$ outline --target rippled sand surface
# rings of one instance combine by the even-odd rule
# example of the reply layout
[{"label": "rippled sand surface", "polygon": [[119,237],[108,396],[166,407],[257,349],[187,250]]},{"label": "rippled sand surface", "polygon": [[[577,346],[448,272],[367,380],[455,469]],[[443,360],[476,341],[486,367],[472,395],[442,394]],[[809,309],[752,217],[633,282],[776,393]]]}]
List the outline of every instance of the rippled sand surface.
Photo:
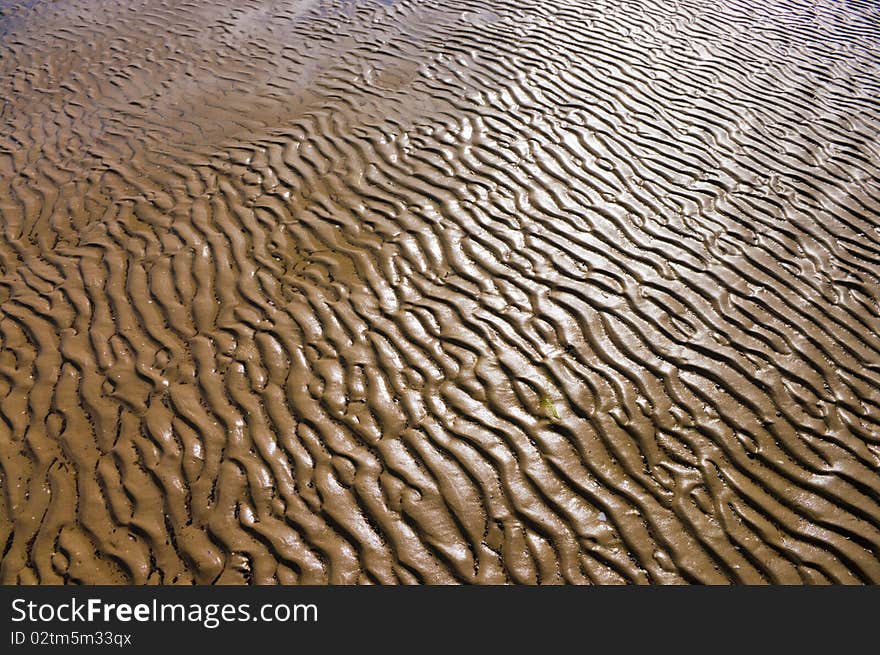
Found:
[{"label": "rippled sand surface", "polygon": [[0,583],[721,583],[880,582],[880,8],[869,1],[606,0],[177,1],[40,0],[0,5]]}]

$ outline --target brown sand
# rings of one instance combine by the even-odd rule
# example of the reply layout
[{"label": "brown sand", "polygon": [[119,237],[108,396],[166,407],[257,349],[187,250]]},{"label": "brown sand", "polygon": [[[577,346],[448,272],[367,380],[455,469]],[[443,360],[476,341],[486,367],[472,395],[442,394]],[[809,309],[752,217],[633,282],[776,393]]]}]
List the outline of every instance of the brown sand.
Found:
[{"label": "brown sand", "polygon": [[358,583],[880,582],[880,9],[873,1],[603,0],[268,1],[40,0],[0,6],[0,583]]}]

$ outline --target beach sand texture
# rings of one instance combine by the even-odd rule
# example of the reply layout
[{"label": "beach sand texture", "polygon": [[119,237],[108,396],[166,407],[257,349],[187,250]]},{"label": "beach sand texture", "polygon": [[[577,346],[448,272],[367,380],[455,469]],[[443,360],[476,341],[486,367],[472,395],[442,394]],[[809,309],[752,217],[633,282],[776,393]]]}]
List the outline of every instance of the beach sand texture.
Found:
[{"label": "beach sand texture", "polygon": [[868,1],[613,0],[175,1],[41,0],[0,4],[0,574],[1,583],[333,583],[877,583],[880,577],[880,4]]}]

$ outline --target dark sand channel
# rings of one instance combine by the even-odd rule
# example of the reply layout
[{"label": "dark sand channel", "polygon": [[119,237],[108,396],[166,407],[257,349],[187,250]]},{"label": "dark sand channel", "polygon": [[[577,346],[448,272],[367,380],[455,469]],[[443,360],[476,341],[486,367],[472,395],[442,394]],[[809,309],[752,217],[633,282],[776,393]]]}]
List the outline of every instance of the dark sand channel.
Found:
[{"label": "dark sand channel", "polygon": [[880,582],[880,9],[875,2],[504,0],[224,2],[37,0],[0,8],[0,583],[762,583]]}]

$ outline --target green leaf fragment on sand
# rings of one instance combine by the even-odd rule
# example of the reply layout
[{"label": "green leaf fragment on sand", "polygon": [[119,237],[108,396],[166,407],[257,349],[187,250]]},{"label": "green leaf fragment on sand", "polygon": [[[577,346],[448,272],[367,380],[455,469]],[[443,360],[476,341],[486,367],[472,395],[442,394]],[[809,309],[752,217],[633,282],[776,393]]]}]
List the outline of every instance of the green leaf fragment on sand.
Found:
[{"label": "green leaf fragment on sand", "polygon": [[554,420],[559,420],[560,418],[554,404],[551,399],[548,395],[543,395],[540,401],[540,405],[542,409],[548,416]]}]

